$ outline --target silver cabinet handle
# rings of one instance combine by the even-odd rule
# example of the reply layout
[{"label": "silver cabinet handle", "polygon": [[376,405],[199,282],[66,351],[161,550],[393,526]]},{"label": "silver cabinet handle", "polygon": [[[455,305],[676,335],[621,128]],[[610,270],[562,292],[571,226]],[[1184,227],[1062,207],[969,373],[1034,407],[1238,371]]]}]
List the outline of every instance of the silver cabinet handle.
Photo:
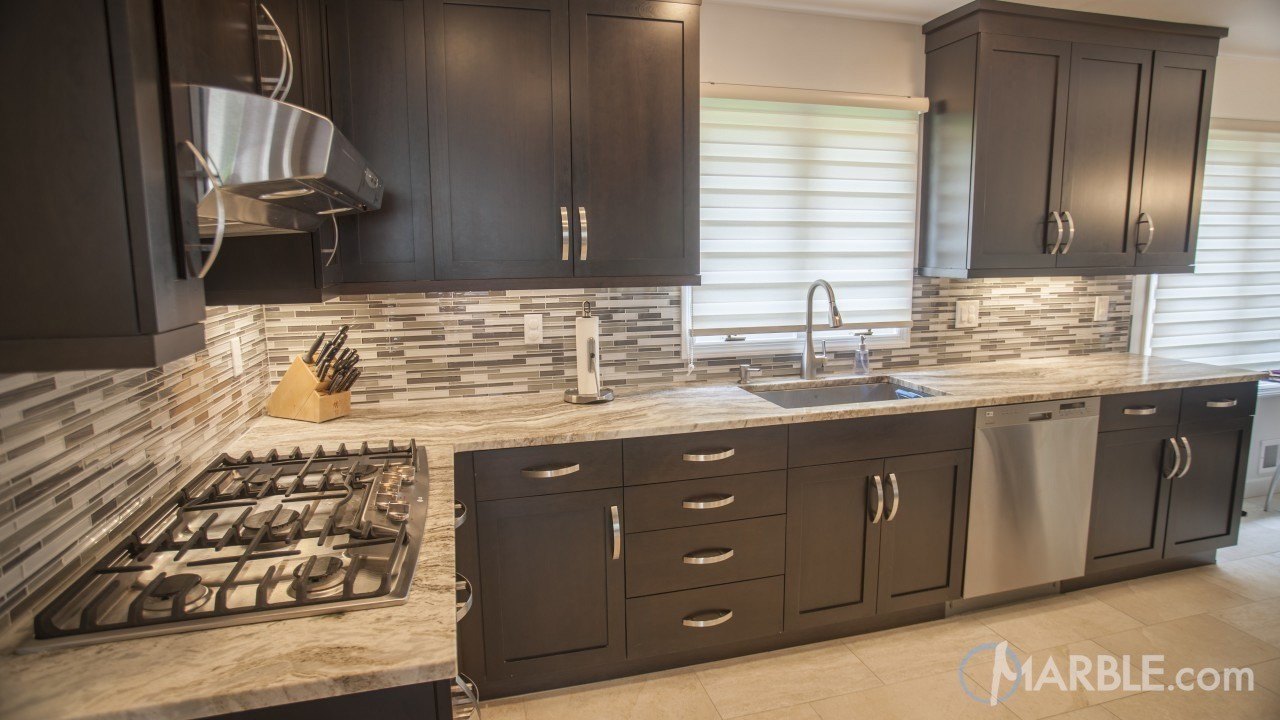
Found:
[{"label": "silver cabinet handle", "polygon": [[1157,407],[1152,405],[1146,405],[1142,406],[1124,407],[1123,415],[1138,416],[1149,416],[1157,414]]},{"label": "silver cabinet handle", "polygon": [[1221,399],[1219,400],[1215,400],[1207,401],[1204,405],[1208,408],[1212,408],[1217,409],[1234,407],[1238,405],[1238,399]]},{"label": "silver cabinet handle", "polygon": [[570,245],[571,241],[570,224],[568,210],[567,206],[560,206],[560,212],[562,236],[561,261],[570,261]]},{"label": "silver cabinet handle", "polygon": [[734,495],[730,494],[721,496],[704,496],[700,498],[690,498],[682,501],[682,508],[692,510],[703,510],[719,508],[732,504],[736,499]]},{"label": "silver cabinet handle", "polygon": [[877,502],[872,524],[878,524],[883,517],[884,507],[884,496],[882,479],[880,475],[874,475],[873,480],[877,497]]},{"label": "silver cabinet handle", "polygon": [[574,462],[574,464],[555,466],[545,466],[526,468],[521,470],[521,475],[526,478],[535,479],[546,479],[566,476],[580,471],[580,464]]},{"label": "silver cabinet handle", "polygon": [[682,560],[684,564],[697,565],[706,565],[719,563],[731,559],[734,555],[734,549],[713,549],[711,550],[703,550],[685,555]]},{"label": "silver cabinet handle", "polygon": [[1145,254],[1153,243],[1155,234],[1155,228],[1154,221],[1148,212],[1141,212],[1137,224],[1141,225],[1146,222],[1147,226],[1147,237],[1145,243],[1139,243],[1137,250],[1139,254]]},{"label": "silver cabinet handle", "polygon": [[216,209],[216,229],[214,238],[211,244],[207,246],[203,243],[186,243],[185,248],[189,251],[195,249],[209,253],[199,269],[193,269],[197,278],[204,279],[218,257],[224,240],[226,228],[226,216],[222,190],[223,184],[219,173],[210,159],[189,140],[184,140],[185,147],[191,152],[210,183],[210,192],[214,193]]},{"label": "silver cabinet handle", "polygon": [[466,505],[459,501],[455,501],[454,505],[455,513],[455,530],[461,527],[467,521],[468,511]]},{"label": "silver cabinet handle", "polygon": [[716,617],[706,620],[696,620],[697,615],[687,617],[682,620],[683,626],[694,628],[704,628],[713,627],[729,621],[733,616],[733,610],[712,611],[718,613]]},{"label": "silver cabinet handle", "polygon": [[622,527],[618,505],[612,505],[610,508],[611,521],[613,540],[612,559],[616,560],[620,559],[622,550]]},{"label": "silver cabinet handle", "polygon": [[1057,233],[1055,242],[1052,247],[1048,250],[1048,254],[1056,254],[1063,240],[1064,232],[1064,228],[1059,211],[1051,211],[1050,217],[1056,224]]},{"label": "silver cabinet handle", "polygon": [[332,249],[322,250],[322,254],[328,254],[328,258],[324,264],[326,268],[331,265],[337,257],[340,244],[340,230],[337,221],[337,216],[332,214],[328,216],[331,221],[334,232],[334,241]]},{"label": "silver cabinet handle", "polygon": [[466,675],[460,673],[453,679],[454,686],[451,690],[452,720],[480,720],[480,711],[478,705],[478,697],[475,685]]},{"label": "silver cabinet handle", "polygon": [[1177,476],[1178,478],[1182,478],[1186,476],[1192,467],[1192,449],[1188,438],[1184,436],[1180,438],[1185,448],[1186,453],[1185,460],[1185,464],[1181,471]]},{"label": "silver cabinet handle", "polygon": [[1182,464],[1182,452],[1176,438],[1167,438],[1174,452],[1175,457],[1175,461],[1173,466],[1168,473],[1162,479],[1169,480],[1177,476]]},{"label": "silver cabinet handle", "polygon": [[713,462],[733,457],[735,453],[734,447],[721,450],[713,450],[688,452],[683,454],[683,460],[687,462]]},{"label": "silver cabinet handle", "polygon": [[894,520],[899,509],[900,497],[898,483],[895,473],[890,472],[888,475],[891,485],[892,495],[892,506],[886,519],[886,523]]},{"label": "silver cabinet handle", "polygon": [[587,212],[584,206],[579,206],[578,210],[581,233],[581,240],[580,261],[587,261],[589,248],[588,243],[588,231]]},{"label": "silver cabinet handle", "polygon": [[1065,246],[1062,249],[1061,254],[1065,255],[1069,252],[1072,246],[1076,232],[1076,230],[1073,219],[1070,212],[1064,210],[1062,213],[1067,222],[1067,238]]},{"label": "silver cabinet handle", "polygon": [[284,100],[290,92],[294,75],[294,62],[288,43],[282,30],[265,4],[259,3],[260,9],[275,30],[282,53],[281,66],[275,87],[269,97],[274,100]]},{"label": "silver cabinet handle", "polygon": [[465,600],[456,601],[456,622],[459,623],[465,618],[472,608],[474,601],[474,591],[468,579],[460,573],[456,573],[456,577],[455,586],[456,592],[466,592]]}]

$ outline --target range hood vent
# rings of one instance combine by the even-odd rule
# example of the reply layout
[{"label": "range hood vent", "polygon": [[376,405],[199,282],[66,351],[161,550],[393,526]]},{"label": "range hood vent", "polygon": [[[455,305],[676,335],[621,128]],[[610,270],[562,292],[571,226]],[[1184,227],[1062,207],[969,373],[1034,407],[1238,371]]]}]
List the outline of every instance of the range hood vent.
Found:
[{"label": "range hood vent", "polygon": [[251,93],[198,85],[189,87],[194,129],[191,148],[204,170],[197,213],[202,237],[218,237],[220,224],[224,236],[312,232],[332,217],[379,209],[384,188],[379,177],[328,118],[297,106]]}]

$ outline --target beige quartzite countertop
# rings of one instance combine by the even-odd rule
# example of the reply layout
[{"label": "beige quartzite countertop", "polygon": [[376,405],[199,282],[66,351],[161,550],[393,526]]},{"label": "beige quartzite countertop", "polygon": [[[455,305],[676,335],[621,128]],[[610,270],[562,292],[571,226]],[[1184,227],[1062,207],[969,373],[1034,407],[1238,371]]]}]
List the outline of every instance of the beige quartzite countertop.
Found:
[{"label": "beige quartzite countertop", "polygon": [[[351,416],[319,425],[263,417],[228,448],[236,451],[415,438],[427,448],[430,470],[430,508],[423,548],[408,603],[400,606],[186,633],[30,655],[0,657],[0,717],[10,720],[57,718],[190,718],[452,677],[456,667],[454,623],[453,456],[455,452],[793,423],[1259,380],[1265,373],[1117,353],[1057,358],[954,365],[887,373],[902,384],[939,395],[923,399],[788,410],[778,407],[735,386],[705,385],[619,392],[617,400],[600,406],[572,406],[550,393],[357,406]],[[839,382],[830,376],[815,384]]]}]

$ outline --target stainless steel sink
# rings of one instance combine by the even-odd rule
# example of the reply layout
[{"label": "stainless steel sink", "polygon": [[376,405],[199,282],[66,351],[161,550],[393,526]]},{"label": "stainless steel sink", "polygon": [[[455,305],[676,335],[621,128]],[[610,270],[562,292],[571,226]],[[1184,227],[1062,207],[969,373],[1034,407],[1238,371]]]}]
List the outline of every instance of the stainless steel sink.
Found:
[{"label": "stainless steel sink", "polygon": [[908,388],[891,380],[874,381],[854,381],[843,384],[827,384],[816,386],[785,388],[757,387],[745,387],[744,389],[778,406],[785,408],[797,408],[856,403],[918,399],[931,396],[927,393]]}]

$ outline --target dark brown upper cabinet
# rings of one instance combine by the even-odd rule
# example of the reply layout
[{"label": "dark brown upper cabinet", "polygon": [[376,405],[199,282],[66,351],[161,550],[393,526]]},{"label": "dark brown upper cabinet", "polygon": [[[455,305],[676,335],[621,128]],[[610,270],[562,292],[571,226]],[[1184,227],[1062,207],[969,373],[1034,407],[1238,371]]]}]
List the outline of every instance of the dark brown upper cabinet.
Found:
[{"label": "dark brown upper cabinet", "polygon": [[191,128],[170,123],[166,60],[160,47],[166,19],[150,0],[110,0],[94,3],[67,1],[9,4],[0,33],[0,61],[16,71],[5,73],[0,92],[17,111],[0,115],[1,183],[22,192],[6,192],[0,206],[6,221],[2,242],[6,264],[13,270],[0,287],[0,371],[154,367],[204,348],[204,310],[200,281],[191,276],[182,253],[182,237],[195,237],[195,223],[185,224],[172,157]]},{"label": "dark brown upper cabinet", "polygon": [[626,283],[690,284],[698,282],[698,8],[693,4],[643,0],[428,0],[427,39],[435,278],[457,288],[554,287]]},{"label": "dark brown upper cabinet", "polygon": [[1214,60],[1225,29],[1041,8],[991,0],[978,0],[926,24],[926,91],[932,106],[925,119],[920,265],[922,275],[953,277],[1162,273],[1192,272]]}]

